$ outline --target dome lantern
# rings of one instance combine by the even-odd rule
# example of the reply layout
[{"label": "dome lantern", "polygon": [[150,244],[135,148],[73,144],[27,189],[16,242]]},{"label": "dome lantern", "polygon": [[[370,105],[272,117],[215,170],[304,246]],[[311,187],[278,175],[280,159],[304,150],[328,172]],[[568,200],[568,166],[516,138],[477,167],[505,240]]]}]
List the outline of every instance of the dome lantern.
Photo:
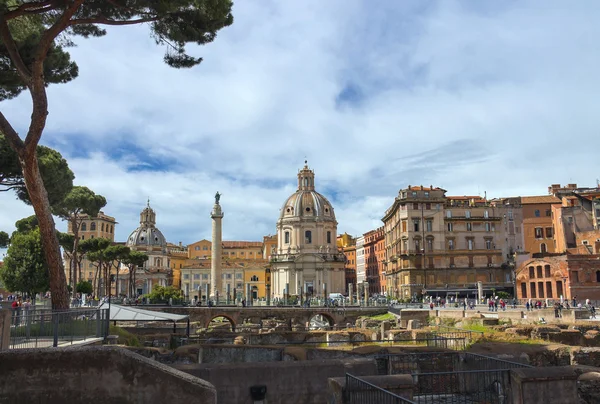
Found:
[{"label": "dome lantern", "polygon": [[299,171],[298,176],[298,191],[314,191],[314,171],[310,170],[307,164],[307,160],[305,160],[305,164],[302,170]]}]

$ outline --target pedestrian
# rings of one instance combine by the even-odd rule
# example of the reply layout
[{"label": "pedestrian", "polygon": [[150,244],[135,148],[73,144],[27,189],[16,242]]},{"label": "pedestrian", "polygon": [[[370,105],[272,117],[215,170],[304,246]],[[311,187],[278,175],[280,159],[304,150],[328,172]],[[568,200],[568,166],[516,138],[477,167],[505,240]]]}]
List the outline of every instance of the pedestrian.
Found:
[{"label": "pedestrian", "polygon": [[526,311],[529,312],[530,310],[530,303],[528,300],[526,303]]}]

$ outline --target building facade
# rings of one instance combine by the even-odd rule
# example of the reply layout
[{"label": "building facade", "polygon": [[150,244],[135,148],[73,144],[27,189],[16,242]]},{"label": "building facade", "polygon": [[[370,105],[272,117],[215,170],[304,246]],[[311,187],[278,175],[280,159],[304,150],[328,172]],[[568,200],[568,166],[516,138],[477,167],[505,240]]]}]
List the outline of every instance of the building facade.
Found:
[{"label": "building facade", "polygon": [[130,295],[132,290],[135,296],[151,293],[154,285],[167,286],[173,285],[173,269],[171,268],[170,255],[167,246],[167,242],[163,234],[156,226],[156,213],[150,206],[148,201],[148,205],[140,212],[140,226],[131,233],[126,241],[126,245],[132,250],[142,252],[148,255],[149,259],[145,262],[143,266],[136,269],[134,274],[129,275],[129,269],[121,269],[119,272],[119,293],[122,294]]},{"label": "building facade", "polygon": [[324,196],[315,191],[314,172],[306,165],[298,173],[298,190],[286,199],[281,209],[277,227],[277,254],[271,255],[271,269],[272,292],[274,297],[283,297],[293,295],[324,296],[333,292],[341,293],[345,291],[344,255],[338,251],[336,244],[337,234],[337,223],[332,205]]},{"label": "building facade", "polygon": [[349,296],[351,289],[353,293],[355,293],[357,284],[356,273],[356,239],[346,233],[342,235],[338,236],[337,244],[338,250],[342,251],[345,257],[345,263],[344,267],[345,277],[345,294]]},{"label": "building facade", "polygon": [[357,285],[365,283],[367,280],[366,273],[365,250],[365,236],[360,236],[356,238],[356,279]]},{"label": "building facade", "polygon": [[561,200],[553,195],[546,195],[542,196],[531,196],[521,197],[521,202],[523,209],[524,247],[526,251],[532,254],[537,253],[553,253],[557,251],[554,242],[554,232],[552,216],[552,207],[555,205],[560,206]]},{"label": "building facade", "polygon": [[365,275],[366,281],[369,285],[369,294],[380,294],[384,293],[385,286],[383,284],[381,275],[383,271],[382,270],[383,261],[385,260],[385,248],[383,227],[370,231],[364,234],[364,255]]},{"label": "building facade", "polygon": [[[447,295],[472,297],[476,295],[477,282],[483,282],[484,292],[490,293],[494,290],[512,291],[514,274],[510,264],[508,232],[514,236],[513,244],[518,244],[517,228],[521,225],[515,220],[521,217],[521,207],[500,205],[478,196],[446,196],[446,190],[435,187],[410,187],[400,190],[393,204],[383,216],[386,258],[384,267],[386,275],[388,294],[401,299],[413,299],[423,295],[443,296]],[[513,220],[510,226],[509,213]]]},{"label": "building facade", "polygon": [[[228,259],[246,259],[262,261],[263,259],[263,242],[245,241],[222,241],[222,257]],[[209,259],[211,255],[212,242],[208,240],[204,239],[188,245],[188,257],[192,259]]]}]

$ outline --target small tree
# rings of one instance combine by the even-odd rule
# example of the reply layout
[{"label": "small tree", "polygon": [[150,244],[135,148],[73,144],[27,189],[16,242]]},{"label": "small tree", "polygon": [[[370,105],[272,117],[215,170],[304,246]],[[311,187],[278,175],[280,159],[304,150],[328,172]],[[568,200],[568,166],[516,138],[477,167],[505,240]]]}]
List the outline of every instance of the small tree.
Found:
[{"label": "small tree", "polygon": [[147,296],[151,303],[167,302],[171,299],[175,300],[179,300],[183,298],[183,292],[179,289],[172,286],[165,286],[155,285],[152,290]]},{"label": "small tree", "polygon": [[34,229],[28,232],[14,232],[11,238],[7,253],[4,260],[4,264],[0,269],[0,277],[8,290],[23,292],[34,298],[37,293],[46,292],[49,288],[49,274],[43,251],[39,229]]},{"label": "small tree", "polygon": [[77,293],[86,294],[91,294],[93,291],[93,286],[91,282],[81,280],[76,286],[76,291]]},{"label": "small tree", "polygon": [[142,252],[131,250],[127,256],[123,258],[122,262],[127,265],[129,270],[128,293],[129,297],[135,297],[135,291],[136,273],[138,268],[143,267],[144,263],[149,259],[148,255]]},{"label": "small tree", "polygon": [[97,216],[101,208],[106,205],[106,200],[102,195],[97,195],[87,187],[81,186],[74,186],[71,190],[59,204],[53,209],[54,213],[63,219],[69,222],[74,237],[72,246],[69,252],[69,257],[71,262],[68,283],[76,285],[80,276],[79,277],[81,259],[78,255],[79,249],[79,231],[86,214],[89,218]]},{"label": "small tree", "polygon": [[10,239],[9,234],[3,231],[0,231],[0,248],[5,248],[8,246]]},{"label": "small tree", "polygon": [[104,252],[104,250],[112,244],[111,240],[104,238],[93,238],[81,242],[81,251],[86,255],[88,260],[96,266],[96,271],[94,275],[93,282],[95,292],[98,296],[102,294],[100,288],[102,276],[103,263],[105,262],[106,258]]}]

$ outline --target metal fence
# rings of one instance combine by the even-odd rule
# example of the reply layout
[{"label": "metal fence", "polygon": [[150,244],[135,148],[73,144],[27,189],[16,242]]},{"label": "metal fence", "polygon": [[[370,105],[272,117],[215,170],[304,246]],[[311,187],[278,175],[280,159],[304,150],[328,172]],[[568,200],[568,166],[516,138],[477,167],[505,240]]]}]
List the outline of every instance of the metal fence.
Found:
[{"label": "metal fence", "polygon": [[346,383],[344,391],[344,403],[349,404],[416,404],[415,402],[374,385],[364,380],[350,374],[346,373]]},{"label": "metal fence", "polygon": [[511,388],[510,369],[532,367],[526,364],[508,361],[471,353],[457,352],[423,352],[417,353],[376,355],[379,374],[411,374],[415,385],[413,400],[419,403],[427,404],[442,403],[469,404],[479,403],[494,404],[511,404]]},{"label": "metal fence", "polygon": [[11,311],[10,349],[27,348],[35,348],[54,347],[72,344],[79,341],[83,341],[93,338],[102,338],[108,335],[108,309],[76,309],[62,310],[40,309],[23,309]]}]

